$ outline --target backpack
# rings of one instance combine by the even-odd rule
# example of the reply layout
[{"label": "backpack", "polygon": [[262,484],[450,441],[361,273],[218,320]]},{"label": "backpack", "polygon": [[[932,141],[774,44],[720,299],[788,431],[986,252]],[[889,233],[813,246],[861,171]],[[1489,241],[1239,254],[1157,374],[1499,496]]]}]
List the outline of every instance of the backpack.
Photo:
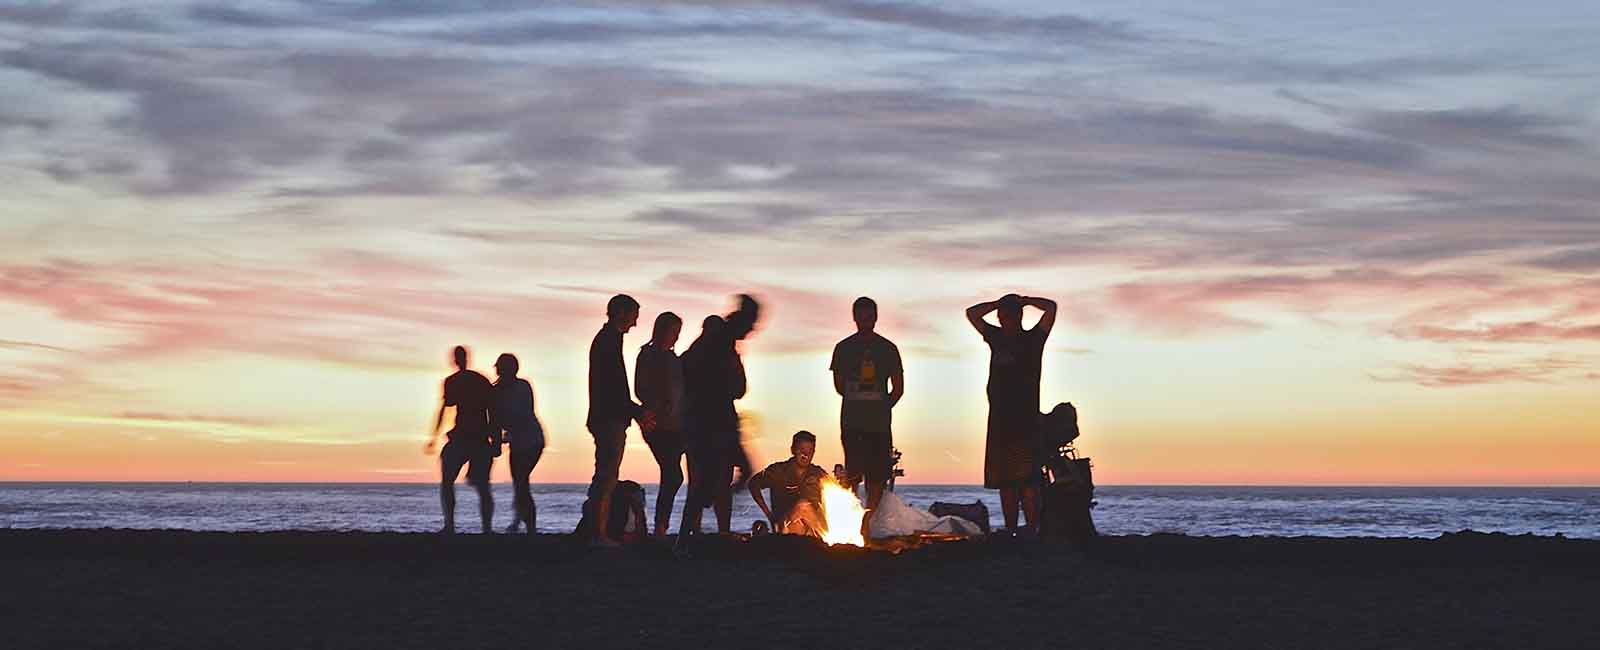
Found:
[{"label": "backpack", "polygon": [[1097,535],[1091,513],[1094,491],[1091,459],[1079,457],[1073,443],[1080,435],[1076,408],[1070,403],[1060,403],[1050,413],[1041,415],[1037,442],[1040,466],[1040,536],[1062,538],[1081,543]]},{"label": "backpack", "polygon": [[[642,485],[630,480],[620,480],[612,491],[610,508],[606,531],[611,538],[624,543],[629,543],[639,541],[647,537],[645,502],[646,497]],[[584,514],[574,533],[583,537],[591,536],[594,523],[590,503],[586,501],[583,507]]]}]

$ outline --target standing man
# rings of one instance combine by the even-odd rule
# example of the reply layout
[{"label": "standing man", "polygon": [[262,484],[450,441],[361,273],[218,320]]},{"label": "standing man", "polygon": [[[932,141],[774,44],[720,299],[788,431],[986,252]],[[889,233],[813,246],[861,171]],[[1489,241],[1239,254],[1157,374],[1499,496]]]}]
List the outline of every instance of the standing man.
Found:
[{"label": "standing man", "polygon": [[[1026,514],[1029,530],[1035,530],[1038,524],[1037,491],[1038,464],[1033,452],[1033,438],[1040,419],[1039,406],[1043,348],[1056,320],[1057,304],[1049,299],[1008,294],[998,300],[977,304],[965,310],[968,320],[990,347],[991,355],[987,393],[989,405],[984,473],[986,488],[999,490],[1005,524],[1009,530],[1017,530],[1019,501]],[[1044,312],[1032,330],[1022,328],[1022,311],[1028,305]],[[990,312],[997,312],[999,328],[983,319]]]},{"label": "standing man", "polygon": [[440,452],[441,481],[440,486],[440,499],[444,517],[443,534],[453,534],[455,530],[455,497],[454,484],[463,466],[467,466],[467,480],[478,492],[483,534],[491,534],[493,502],[489,486],[492,459],[500,454],[499,428],[491,424],[490,410],[493,397],[493,387],[484,376],[468,368],[468,353],[466,347],[456,346],[451,353],[457,370],[443,381],[442,404],[438,410],[434,427],[425,448],[425,453],[432,454],[443,422],[445,407],[455,407],[454,427],[446,433],[447,442]]},{"label": "standing man", "polygon": [[840,422],[841,436],[851,487],[864,480],[867,490],[867,509],[876,509],[893,471],[891,425],[893,408],[904,395],[904,381],[901,357],[895,344],[875,332],[878,312],[876,303],[870,297],[860,297],[853,303],[852,312],[857,332],[839,342],[834,349],[830,366],[836,391],[842,398]]},{"label": "standing man", "polygon": [[587,494],[586,513],[594,524],[591,545],[608,548],[621,546],[609,537],[605,524],[609,519],[612,492],[616,486],[630,421],[638,420],[642,429],[650,429],[654,419],[643,407],[633,401],[622,353],[622,338],[637,322],[640,306],[631,296],[620,294],[610,299],[607,306],[607,320],[593,339],[589,353],[589,406],[586,425],[595,442],[595,469]]}]

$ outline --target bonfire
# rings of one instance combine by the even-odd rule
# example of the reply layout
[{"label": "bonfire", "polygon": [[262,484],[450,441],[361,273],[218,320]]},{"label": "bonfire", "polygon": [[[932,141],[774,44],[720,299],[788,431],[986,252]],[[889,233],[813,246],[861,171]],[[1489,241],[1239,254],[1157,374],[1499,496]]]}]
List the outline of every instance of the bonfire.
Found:
[{"label": "bonfire", "polygon": [[825,528],[822,534],[823,541],[831,545],[838,544],[865,546],[865,540],[861,531],[862,523],[866,511],[853,492],[830,478],[821,480],[822,496],[822,506]]}]

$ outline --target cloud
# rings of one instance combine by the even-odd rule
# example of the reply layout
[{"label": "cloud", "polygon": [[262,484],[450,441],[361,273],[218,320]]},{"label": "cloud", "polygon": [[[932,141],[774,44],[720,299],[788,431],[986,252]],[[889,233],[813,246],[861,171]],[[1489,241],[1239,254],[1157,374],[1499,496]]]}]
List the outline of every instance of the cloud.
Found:
[{"label": "cloud", "polygon": [[1420,326],[1397,330],[1395,334],[1401,338],[1443,342],[1514,343],[1575,341],[1600,341],[1600,324],[1588,325],[1570,325],[1535,322],[1517,322],[1489,325],[1477,328],[1455,328],[1432,326]]},{"label": "cloud", "polygon": [[1559,252],[1527,260],[1527,264],[1536,267],[1559,271],[1589,273],[1600,271],[1600,248],[1592,248]]},{"label": "cloud", "polygon": [[1378,372],[1368,375],[1376,382],[1409,383],[1431,388],[1446,388],[1509,383],[1551,383],[1576,379],[1573,371],[1588,367],[1585,363],[1575,359],[1556,357],[1542,357],[1514,363],[1494,365],[1484,364],[1463,364],[1439,366],[1400,364],[1390,371]]},{"label": "cloud", "polygon": [[1359,127],[1400,140],[1422,143],[1439,148],[1503,149],[1564,149],[1582,146],[1582,141],[1566,132],[1580,126],[1574,121],[1528,112],[1514,105],[1490,109],[1474,108],[1439,110],[1385,111],[1374,112],[1356,121]]}]

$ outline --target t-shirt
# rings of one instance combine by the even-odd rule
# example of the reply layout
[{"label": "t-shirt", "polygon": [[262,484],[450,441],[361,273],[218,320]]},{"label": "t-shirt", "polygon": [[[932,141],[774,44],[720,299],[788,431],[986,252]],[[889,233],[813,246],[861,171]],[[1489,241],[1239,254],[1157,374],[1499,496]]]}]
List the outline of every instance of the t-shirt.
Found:
[{"label": "t-shirt", "polygon": [[535,414],[533,391],[530,383],[520,377],[509,382],[503,382],[496,385],[492,412],[495,424],[511,434],[511,443],[514,448],[527,448],[542,440],[542,427]]},{"label": "t-shirt", "polygon": [[810,465],[802,468],[798,461],[792,458],[785,461],[774,463],[750,478],[750,485],[758,489],[770,489],[770,506],[776,521],[783,521],[800,501],[805,500],[821,507],[821,481],[828,475],[820,466]]},{"label": "t-shirt", "polygon": [[643,406],[656,414],[658,429],[675,433],[683,430],[684,380],[683,362],[672,350],[659,347],[652,343],[642,346],[635,362],[635,392]]},{"label": "t-shirt", "polygon": [[461,370],[446,378],[443,385],[443,405],[455,407],[455,425],[448,435],[451,440],[487,440],[489,436],[489,411],[492,399],[492,384],[482,375],[472,370]]},{"label": "t-shirt", "polygon": [[858,332],[839,342],[835,348],[829,369],[844,376],[844,390],[840,421],[842,429],[859,431],[890,432],[892,416],[888,378],[902,372],[901,358],[896,346],[887,339],[875,333],[865,334]]},{"label": "t-shirt", "polygon": [[589,406],[586,424],[591,430],[618,427],[626,430],[629,421],[642,413],[642,407],[633,401],[622,354],[622,333],[608,323],[602,327],[593,339],[589,354],[589,373],[588,382]]},{"label": "t-shirt", "polygon": [[992,409],[1015,411],[1033,418],[1038,416],[1043,350],[1048,333],[1037,327],[1008,334],[1001,328],[986,324],[981,333],[991,350],[991,357],[987,392]]}]

